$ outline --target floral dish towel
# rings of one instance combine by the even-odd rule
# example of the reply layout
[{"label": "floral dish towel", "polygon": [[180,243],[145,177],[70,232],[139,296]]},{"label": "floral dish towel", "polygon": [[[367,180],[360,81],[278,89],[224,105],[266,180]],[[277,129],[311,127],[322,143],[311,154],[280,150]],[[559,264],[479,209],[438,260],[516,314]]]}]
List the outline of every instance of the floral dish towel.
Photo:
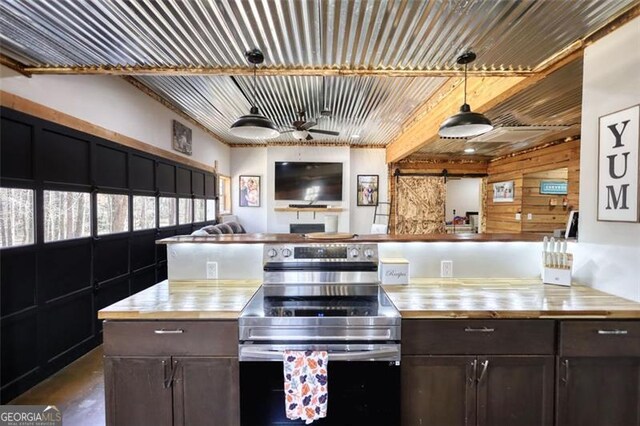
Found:
[{"label": "floral dish towel", "polygon": [[293,420],[299,419],[304,420],[307,425],[315,420],[326,417],[328,401],[328,385],[327,381],[328,353],[324,351],[284,351],[284,387],[287,418]]}]

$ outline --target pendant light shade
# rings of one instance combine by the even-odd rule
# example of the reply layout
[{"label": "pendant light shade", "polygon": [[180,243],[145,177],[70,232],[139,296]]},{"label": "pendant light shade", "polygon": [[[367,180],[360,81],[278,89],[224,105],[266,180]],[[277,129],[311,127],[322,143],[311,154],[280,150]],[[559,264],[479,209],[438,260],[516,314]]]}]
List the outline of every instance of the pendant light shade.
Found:
[{"label": "pendant light shade", "polygon": [[258,49],[253,49],[245,53],[248,61],[254,65],[253,86],[253,95],[252,106],[248,115],[241,116],[231,125],[230,130],[231,134],[238,137],[248,139],[270,139],[279,136],[280,133],[273,122],[268,118],[260,113],[255,101],[256,85],[256,69],[258,64],[264,62],[264,54]]},{"label": "pendant light shade", "polygon": [[279,136],[280,134],[273,122],[266,117],[259,113],[258,107],[253,106],[250,111],[250,114],[242,116],[235,121],[231,126],[230,131],[234,136],[247,139],[270,139]]},{"label": "pendant light shade", "polygon": [[477,136],[492,130],[493,126],[491,122],[487,117],[480,113],[472,112],[470,107],[466,102],[467,66],[467,64],[473,62],[476,57],[475,53],[469,51],[457,58],[457,63],[464,66],[464,102],[460,109],[460,112],[446,119],[441,125],[439,129],[439,134],[441,137],[464,138]]}]

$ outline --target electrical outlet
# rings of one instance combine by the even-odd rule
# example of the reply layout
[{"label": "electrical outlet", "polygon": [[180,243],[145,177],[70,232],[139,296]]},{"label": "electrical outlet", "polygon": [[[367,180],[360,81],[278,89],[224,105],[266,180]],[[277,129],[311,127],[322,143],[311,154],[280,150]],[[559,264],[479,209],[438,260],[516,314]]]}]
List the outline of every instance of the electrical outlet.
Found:
[{"label": "electrical outlet", "polygon": [[520,221],[521,219],[521,213],[516,213],[515,215],[515,219],[516,221]]},{"label": "electrical outlet", "polygon": [[218,279],[218,262],[212,261],[208,261],[206,264],[206,278],[209,279]]},{"label": "electrical outlet", "polygon": [[534,219],[533,218],[533,217],[532,213],[528,213],[527,215],[527,219],[530,220]]},{"label": "electrical outlet", "polygon": [[453,277],[453,262],[450,260],[445,260],[441,261],[441,277],[445,278],[449,278]]}]

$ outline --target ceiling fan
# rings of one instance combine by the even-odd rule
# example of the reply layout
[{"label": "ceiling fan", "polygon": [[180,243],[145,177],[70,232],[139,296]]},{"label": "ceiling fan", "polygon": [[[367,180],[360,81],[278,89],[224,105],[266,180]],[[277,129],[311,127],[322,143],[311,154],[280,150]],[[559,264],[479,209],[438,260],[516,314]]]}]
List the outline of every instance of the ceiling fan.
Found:
[{"label": "ceiling fan", "polygon": [[[323,134],[334,136],[338,136],[340,132],[327,130],[313,129],[311,128],[317,125],[317,121],[306,121],[306,112],[304,108],[297,111],[298,119],[292,123],[291,130],[285,131],[286,132],[292,132],[295,138],[299,140],[312,140],[313,138],[310,133]],[[322,109],[320,113],[321,117],[331,117],[332,111],[326,107],[325,100],[325,79],[323,75]]]}]

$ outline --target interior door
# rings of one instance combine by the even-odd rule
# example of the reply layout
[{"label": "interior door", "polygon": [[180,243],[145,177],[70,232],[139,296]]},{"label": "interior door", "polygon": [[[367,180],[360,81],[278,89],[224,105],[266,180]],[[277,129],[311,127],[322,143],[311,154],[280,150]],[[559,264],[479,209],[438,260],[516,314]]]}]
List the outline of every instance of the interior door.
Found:
[{"label": "interior door", "polygon": [[426,426],[473,426],[476,422],[476,391],[475,374],[476,358],[467,356],[404,356],[401,363],[401,389],[402,401],[401,414],[403,426],[415,425]]},{"label": "interior door", "polygon": [[553,420],[554,356],[487,356],[489,357],[478,357],[477,426],[552,426]]},{"label": "interior door", "polygon": [[396,234],[415,234],[446,233],[444,208],[446,197],[446,185],[443,177],[423,176],[399,176],[396,181]]}]

